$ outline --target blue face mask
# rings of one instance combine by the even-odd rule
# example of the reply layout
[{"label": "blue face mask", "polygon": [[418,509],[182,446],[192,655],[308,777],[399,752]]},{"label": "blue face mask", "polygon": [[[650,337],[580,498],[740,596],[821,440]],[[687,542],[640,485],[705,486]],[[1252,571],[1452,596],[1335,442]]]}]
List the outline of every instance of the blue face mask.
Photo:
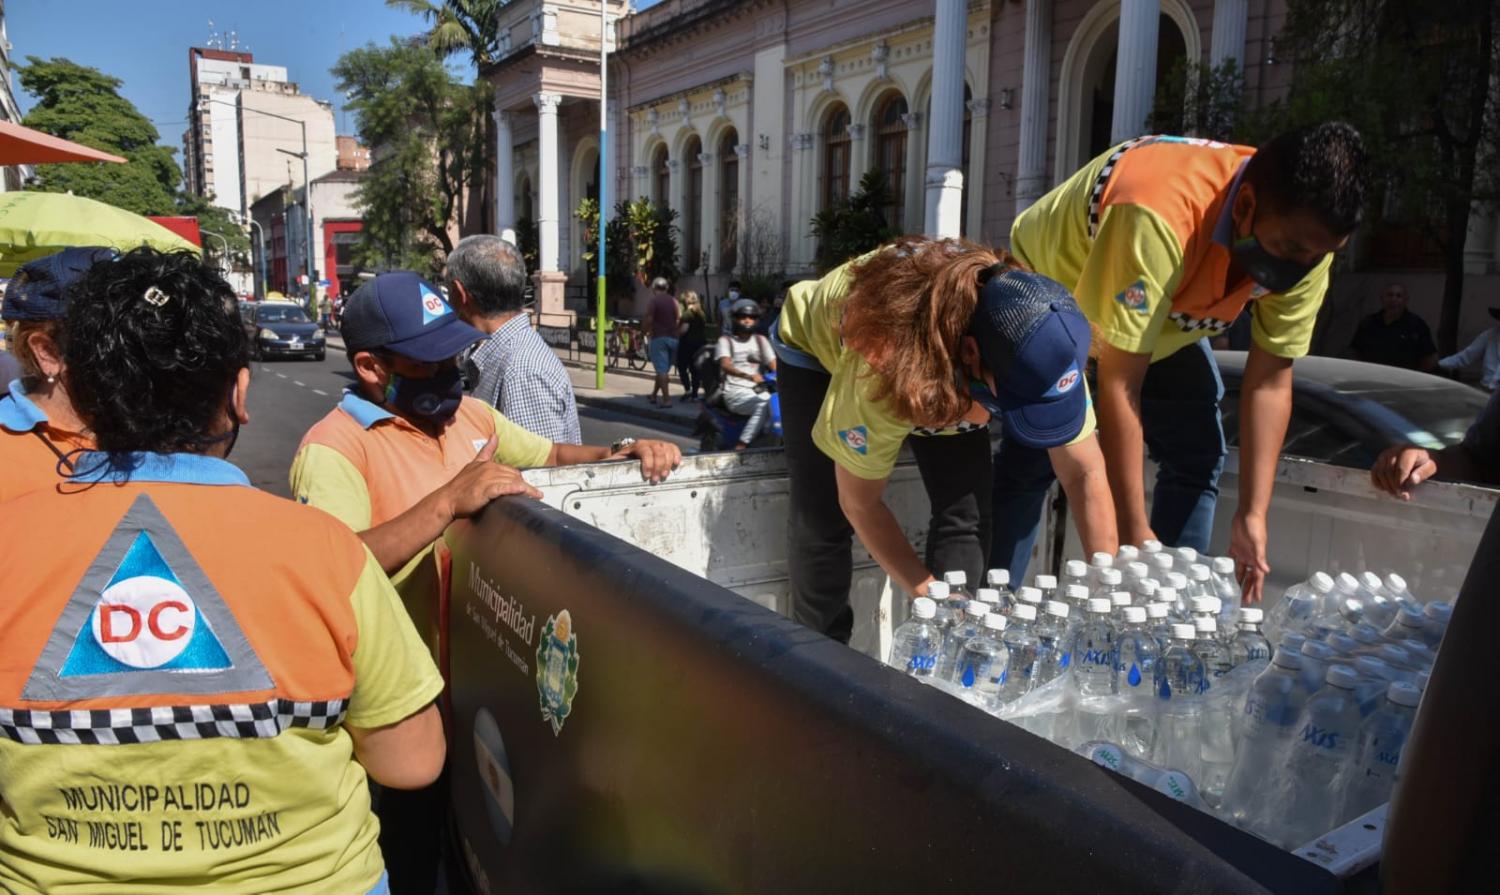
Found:
[{"label": "blue face mask", "polygon": [[402,416],[417,418],[444,425],[453,418],[457,412],[463,396],[463,375],[457,367],[443,370],[431,377],[419,379],[405,377],[393,373],[391,382],[387,388],[386,401]]},{"label": "blue face mask", "polygon": [[974,401],[982,406],[994,417],[998,417],[1006,410],[1000,404],[997,398],[984,381],[979,379],[969,378],[968,383],[969,394]]}]

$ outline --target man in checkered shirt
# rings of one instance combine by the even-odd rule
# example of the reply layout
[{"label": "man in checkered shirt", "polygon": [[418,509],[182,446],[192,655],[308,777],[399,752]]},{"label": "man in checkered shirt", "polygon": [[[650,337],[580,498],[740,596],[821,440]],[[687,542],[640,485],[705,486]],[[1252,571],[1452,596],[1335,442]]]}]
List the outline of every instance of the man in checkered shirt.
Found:
[{"label": "man in checkered shirt", "polygon": [[461,240],[447,258],[446,283],[450,300],[460,317],[489,336],[469,354],[467,371],[472,395],[481,399],[524,428],[557,443],[581,444],[580,427],[572,385],[560,360],[534,330],[522,308],[527,273],[518,248],[494,235],[474,235]]}]

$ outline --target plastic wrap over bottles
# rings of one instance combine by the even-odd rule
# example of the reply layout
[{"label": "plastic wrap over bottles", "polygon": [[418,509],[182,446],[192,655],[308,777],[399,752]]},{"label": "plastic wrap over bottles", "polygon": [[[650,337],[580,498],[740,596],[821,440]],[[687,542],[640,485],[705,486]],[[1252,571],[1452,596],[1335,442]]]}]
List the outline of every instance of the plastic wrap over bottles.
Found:
[{"label": "plastic wrap over bottles", "polygon": [[1076,751],[1097,764],[1152,788],[1176,800],[1202,810],[1207,810],[1191,778],[1180,770],[1160,767],[1130,754],[1115,743],[1102,741],[1090,741],[1079,746]]}]

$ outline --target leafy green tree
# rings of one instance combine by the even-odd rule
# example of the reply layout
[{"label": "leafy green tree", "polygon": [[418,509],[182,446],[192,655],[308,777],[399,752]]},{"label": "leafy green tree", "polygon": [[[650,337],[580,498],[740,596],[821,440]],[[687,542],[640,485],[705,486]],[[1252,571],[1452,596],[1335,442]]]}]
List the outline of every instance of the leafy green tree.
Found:
[{"label": "leafy green tree", "polygon": [[1246,104],[1244,77],[1235,60],[1231,58],[1214,67],[1200,61],[1183,59],[1178,60],[1162,82],[1158,84],[1147,126],[1148,132],[1199,137],[1224,141],[1235,140],[1241,136],[1238,126],[1243,122]]},{"label": "leafy green tree", "polygon": [[[676,263],[678,244],[677,212],[653,204],[648,198],[617,202],[614,215],[607,225],[606,237],[608,294],[612,297],[631,296],[636,283],[644,283],[658,276],[675,281],[680,273]],[[598,203],[596,199],[583,199],[574,214],[583,224],[585,249],[582,253],[590,283],[597,275],[597,249]]]},{"label": "leafy green tree", "polygon": [[443,56],[458,52],[467,52],[477,69],[494,62],[498,52],[497,15],[506,0],[386,0],[387,6],[406,10],[424,17],[432,26],[426,37],[426,43],[432,50]]},{"label": "leafy green tree", "polygon": [[212,204],[202,197],[184,194],[181,198],[176,214],[195,217],[201,231],[218,235],[224,239],[224,244],[209,236],[203,237],[204,256],[211,261],[221,260],[227,246],[228,260],[238,267],[248,267],[251,262],[251,245],[249,236],[228,209]]},{"label": "leafy green tree", "polygon": [[427,47],[393,38],[388,46],[370,45],[344,53],[332,70],[356,117],[361,141],[372,149],[372,163],[355,196],[365,222],[363,241],[356,260],[368,266],[414,265],[431,272],[452,249],[457,221],[468,192],[480,186],[489,172],[485,125],[491,100],[489,83],[463,84]]},{"label": "leafy green tree", "polygon": [[71,192],[144,215],[170,215],[178,212],[177,191],[182,175],[172,148],[157,145],[158,131],[132,103],[120,95],[121,80],[64,58],[42,59],[28,55],[27,64],[16,68],[22,87],[38,101],[21,123],[37,130],[127,158],[126,164],[46,164],[36,166],[35,189],[51,192]]},{"label": "leafy green tree", "polygon": [[887,223],[883,210],[893,203],[883,170],[871,169],[862,176],[856,192],[815,215],[811,220],[818,246],[815,262],[821,272],[826,272],[899,236],[901,232]]}]

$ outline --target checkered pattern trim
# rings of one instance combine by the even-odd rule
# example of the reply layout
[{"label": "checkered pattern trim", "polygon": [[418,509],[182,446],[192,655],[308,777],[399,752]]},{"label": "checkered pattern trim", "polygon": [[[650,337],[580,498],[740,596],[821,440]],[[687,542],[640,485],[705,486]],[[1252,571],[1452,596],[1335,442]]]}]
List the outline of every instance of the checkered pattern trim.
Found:
[{"label": "checkered pattern trim", "polygon": [[0,709],[0,735],[23,744],[76,744],[107,745],[218,738],[272,738],[290,728],[330,729],[342,723],[348,707],[348,700],[300,701],[278,699],[263,703],[87,710],[44,710]]},{"label": "checkered pattern trim", "polygon": [[1090,240],[1096,239],[1100,221],[1100,206],[1103,193],[1117,163],[1126,152],[1135,147],[1153,139],[1149,137],[1142,137],[1124,143],[1109,156],[1097,177],[1090,195],[1088,210],[1088,235]]},{"label": "checkered pattern trim", "polygon": [[1203,332],[1209,335],[1216,335],[1223,332],[1229,328],[1232,322],[1211,318],[1196,319],[1180,311],[1174,311],[1169,314],[1169,319],[1176,324],[1183,332]]},{"label": "checkered pattern trim", "polygon": [[955,425],[944,427],[915,427],[911,434],[921,436],[932,436],[958,434],[963,434],[980,429],[987,428],[987,424],[976,423],[965,420],[961,420]]}]

